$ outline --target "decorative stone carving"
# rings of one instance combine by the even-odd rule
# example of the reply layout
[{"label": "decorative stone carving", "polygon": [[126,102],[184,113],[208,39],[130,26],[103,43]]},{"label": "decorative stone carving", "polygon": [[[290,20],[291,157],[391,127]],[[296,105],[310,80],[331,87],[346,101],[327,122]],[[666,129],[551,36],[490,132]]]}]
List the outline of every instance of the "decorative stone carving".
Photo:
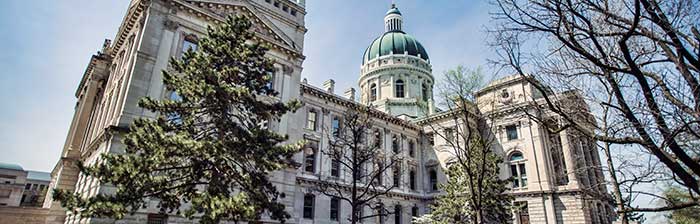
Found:
[{"label": "decorative stone carving", "polygon": [[171,20],[166,20],[164,23],[164,25],[167,30],[174,31],[180,26],[179,23],[176,22]]}]

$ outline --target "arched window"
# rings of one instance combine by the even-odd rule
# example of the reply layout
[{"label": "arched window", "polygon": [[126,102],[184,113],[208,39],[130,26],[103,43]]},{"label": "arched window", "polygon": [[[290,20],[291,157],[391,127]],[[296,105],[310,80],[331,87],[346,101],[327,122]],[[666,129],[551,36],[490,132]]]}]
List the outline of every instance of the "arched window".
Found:
[{"label": "arched window", "polygon": [[428,90],[428,86],[424,83],[423,85],[422,83],[422,93],[423,101],[427,101],[426,102],[430,99]]},{"label": "arched window", "polygon": [[431,169],[429,172],[429,176],[430,180],[431,191],[436,191],[438,190],[437,181],[438,183],[437,177],[437,173],[435,169]]},{"label": "arched window", "polygon": [[404,81],[400,79],[395,82],[395,97],[399,98],[403,98],[404,96]]},{"label": "arched window", "polygon": [[370,97],[369,101],[372,102],[377,100],[377,85],[374,83],[373,82],[370,86]]},{"label": "arched window", "polygon": [[523,154],[520,152],[514,152],[509,158],[510,167],[512,180],[512,188],[523,188],[527,186],[527,174],[525,166],[525,160]]}]

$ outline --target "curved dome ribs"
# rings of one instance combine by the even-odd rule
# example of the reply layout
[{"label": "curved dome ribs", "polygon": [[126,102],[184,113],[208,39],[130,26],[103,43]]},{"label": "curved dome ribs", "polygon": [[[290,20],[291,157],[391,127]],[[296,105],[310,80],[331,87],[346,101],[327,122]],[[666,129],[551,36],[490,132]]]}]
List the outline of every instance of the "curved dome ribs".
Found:
[{"label": "curved dome ribs", "polygon": [[425,49],[422,44],[409,35],[399,31],[394,31],[392,32],[387,32],[373,41],[365,51],[363,55],[363,64],[378,57],[396,54],[406,54],[419,57],[425,60],[429,60],[429,57]]}]

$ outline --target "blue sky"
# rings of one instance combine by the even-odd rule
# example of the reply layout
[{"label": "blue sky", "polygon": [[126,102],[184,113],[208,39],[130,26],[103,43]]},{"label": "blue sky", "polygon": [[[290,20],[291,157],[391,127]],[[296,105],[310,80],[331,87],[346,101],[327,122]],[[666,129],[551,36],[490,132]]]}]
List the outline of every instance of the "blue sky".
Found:
[{"label": "blue sky", "polygon": [[[99,49],[105,39],[113,39],[128,5],[128,1],[63,0],[59,1],[43,0],[24,1],[20,0],[4,1],[0,11],[0,41],[3,47],[0,53],[0,97],[3,101],[0,108],[0,162],[18,163],[26,169],[48,171],[52,169],[60,155],[73,114],[76,101],[74,92],[90,57]],[[315,85],[320,86],[327,78],[336,80],[336,92],[340,93],[347,88],[356,86],[363,52],[372,40],[383,33],[383,17],[392,0],[307,0],[307,10],[306,25],[309,30],[306,36],[304,53],[307,57],[302,75]],[[487,0],[396,0],[404,16],[404,30],[418,39],[428,51],[436,78],[440,79],[443,71],[461,64],[474,68],[482,65],[487,75],[485,82],[491,79],[487,60],[494,57],[494,53],[486,44],[487,37],[485,31],[492,9]]]},{"label": "blue sky", "polygon": [[[0,98],[4,101],[0,110],[0,162],[18,163],[26,169],[50,171],[59,158],[73,114],[76,101],[74,94],[89,59],[101,46],[104,39],[113,39],[128,6],[128,1],[63,0],[59,1],[41,0],[28,1],[13,0],[4,2],[0,10],[0,42],[3,46],[0,56]],[[308,78],[310,83],[320,86],[323,81],[331,78],[337,81],[337,93],[355,85],[358,79],[362,54],[373,39],[383,33],[383,17],[390,6],[391,0],[342,1],[338,0],[307,0],[307,10],[306,25],[309,30],[305,42],[306,59],[302,76]],[[396,1],[404,16],[404,30],[421,41],[428,51],[436,77],[446,69],[461,64],[474,67],[485,64],[490,51],[485,44],[484,28],[489,19],[487,2],[482,0],[452,1],[400,0]]]}]

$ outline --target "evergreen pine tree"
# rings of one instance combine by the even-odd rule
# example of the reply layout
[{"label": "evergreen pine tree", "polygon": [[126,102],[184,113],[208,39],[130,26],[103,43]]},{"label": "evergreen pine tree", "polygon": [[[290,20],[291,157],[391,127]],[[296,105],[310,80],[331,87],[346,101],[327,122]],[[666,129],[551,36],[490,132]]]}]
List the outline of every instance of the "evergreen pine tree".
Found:
[{"label": "evergreen pine tree", "polygon": [[202,223],[217,223],[224,220],[258,220],[266,213],[273,219],[283,221],[291,216],[284,211],[284,206],[277,201],[279,193],[268,178],[270,172],[296,164],[291,157],[300,148],[300,144],[283,144],[288,138],[267,129],[264,124],[298,108],[298,101],[283,103],[275,98],[278,93],[268,85],[274,72],[273,61],[265,56],[268,48],[252,40],[251,22],[243,17],[229,17],[220,26],[207,28],[208,36],[198,40],[198,50],[188,50],[180,60],[171,59],[169,71],[163,71],[166,90],[173,92],[171,99],[158,100],[146,97],[139,102],[140,106],[156,113],[158,118],[137,118],[124,135],[125,152],[104,154],[99,163],[89,166],[79,165],[84,175],[98,179],[103,186],[113,186],[117,189],[112,193],[86,198],[68,191],[54,191],[54,198],[61,201],[63,206],[72,212],[84,216],[120,218],[148,205],[150,199],[156,199],[161,212],[179,214],[192,219],[196,218]]}]

